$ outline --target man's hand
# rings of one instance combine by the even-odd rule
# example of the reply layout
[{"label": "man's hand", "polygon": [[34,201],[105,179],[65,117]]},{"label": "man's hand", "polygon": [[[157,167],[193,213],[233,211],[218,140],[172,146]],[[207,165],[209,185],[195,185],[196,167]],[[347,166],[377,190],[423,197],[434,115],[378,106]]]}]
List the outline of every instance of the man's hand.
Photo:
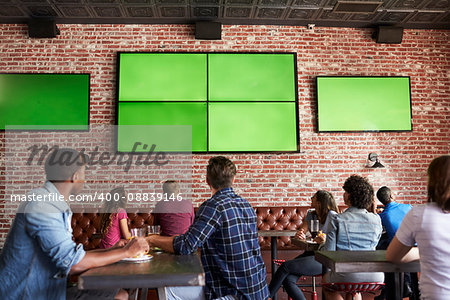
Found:
[{"label": "man's hand", "polygon": [[149,245],[154,247],[158,247],[162,249],[162,250],[170,253],[174,253],[173,242],[174,236],[168,237],[169,236],[151,235],[145,238]]},{"label": "man's hand", "polygon": [[128,242],[124,248],[128,257],[132,257],[139,256],[148,252],[149,250],[149,245],[144,237],[138,237],[134,238]]},{"label": "man's hand", "polygon": [[120,239],[113,247],[115,248],[119,248],[123,247],[129,243],[129,240],[124,239]]}]

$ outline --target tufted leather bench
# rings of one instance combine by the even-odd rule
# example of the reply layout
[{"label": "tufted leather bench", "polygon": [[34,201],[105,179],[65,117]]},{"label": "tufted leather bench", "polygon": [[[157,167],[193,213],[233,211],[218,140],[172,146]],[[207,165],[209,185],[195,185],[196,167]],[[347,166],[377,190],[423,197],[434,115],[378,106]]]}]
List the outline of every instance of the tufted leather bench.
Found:
[{"label": "tufted leather bench", "polygon": [[[258,230],[295,230],[299,228],[303,218],[307,214],[308,207],[255,207],[255,211],[257,215],[257,222]],[[82,213],[74,213],[72,219],[73,238],[77,244],[81,242],[86,250],[98,248],[100,241],[99,231],[100,223],[100,214],[97,212],[84,212]],[[143,227],[147,225],[153,225],[154,220],[152,215],[148,213],[142,213],[128,212],[129,222],[130,228]],[[279,237],[278,248],[281,250],[298,249],[290,241],[290,237]],[[270,238],[264,237],[258,237],[262,250],[270,250]]]},{"label": "tufted leather bench", "polygon": [[[288,206],[286,207],[254,207],[257,217],[257,222],[258,230],[298,230],[306,213],[309,207],[296,207]],[[100,214],[97,212],[85,212],[81,213],[74,213],[72,219],[73,238],[75,242],[83,244],[85,250],[91,250],[99,247],[100,241],[99,229],[100,223]],[[278,237],[278,256],[282,259],[291,259],[300,254],[298,247],[292,244],[290,237]],[[130,228],[143,227],[147,225],[153,225],[154,220],[152,215],[148,213],[139,213],[128,211]],[[270,272],[270,237],[259,237],[259,242],[261,247],[263,258],[268,268],[268,272]],[[344,208],[340,207],[341,211]]]}]

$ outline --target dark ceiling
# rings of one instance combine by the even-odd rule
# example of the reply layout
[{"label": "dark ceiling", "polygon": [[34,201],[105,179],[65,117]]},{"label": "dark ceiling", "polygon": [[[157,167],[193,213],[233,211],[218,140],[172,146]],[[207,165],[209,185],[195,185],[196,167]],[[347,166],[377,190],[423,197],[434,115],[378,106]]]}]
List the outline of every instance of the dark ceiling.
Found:
[{"label": "dark ceiling", "polygon": [[92,23],[103,24],[186,24],[198,21],[216,21],[225,24],[308,25],[338,27],[375,27],[379,25],[394,25],[406,28],[415,28],[450,29],[450,0],[390,0],[370,1],[364,0],[358,1],[324,0],[0,0],[0,23],[26,23],[31,18],[52,18],[58,23],[88,24]]}]

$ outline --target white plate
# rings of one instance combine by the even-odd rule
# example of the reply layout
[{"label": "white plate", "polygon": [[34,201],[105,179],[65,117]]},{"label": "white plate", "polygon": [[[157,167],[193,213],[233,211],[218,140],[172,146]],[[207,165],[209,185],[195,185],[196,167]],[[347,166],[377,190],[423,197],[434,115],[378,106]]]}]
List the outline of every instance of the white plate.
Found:
[{"label": "white plate", "polygon": [[143,262],[151,260],[153,257],[154,256],[148,254],[140,257],[125,258],[120,261],[127,262]]}]

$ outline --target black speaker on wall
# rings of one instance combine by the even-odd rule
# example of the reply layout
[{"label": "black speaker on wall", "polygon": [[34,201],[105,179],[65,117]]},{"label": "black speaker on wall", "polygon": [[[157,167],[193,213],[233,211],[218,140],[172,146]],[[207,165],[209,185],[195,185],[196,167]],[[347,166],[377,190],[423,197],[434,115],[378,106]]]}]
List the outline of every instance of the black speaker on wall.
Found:
[{"label": "black speaker on wall", "polygon": [[28,33],[30,38],[54,38],[60,33],[58,28],[57,28],[55,20],[43,19],[37,19],[35,18],[28,21]]},{"label": "black speaker on wall", "polygon": [[403,29],[402,27],[390,26],[379,26],[374,33],[373,36],[376,40],[377,43],[396,44],[401,44],[403,35]]},{"label": "black speaker on wall", "polygon": [[219,22],[200,21],[195,23],[195,39],[214,40],[220,40],[221,38],[221,23]]}]

